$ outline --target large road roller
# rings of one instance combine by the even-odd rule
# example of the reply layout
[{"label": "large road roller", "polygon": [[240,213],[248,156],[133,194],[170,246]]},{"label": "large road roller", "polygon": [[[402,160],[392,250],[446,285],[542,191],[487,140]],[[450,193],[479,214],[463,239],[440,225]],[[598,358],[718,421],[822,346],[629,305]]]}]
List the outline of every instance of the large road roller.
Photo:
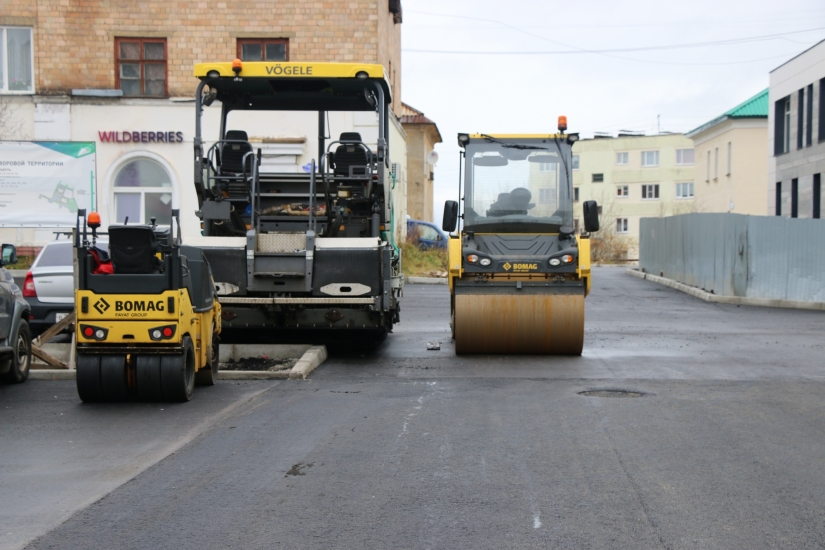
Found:
[{"label": "large road roller", "polygon": [[217,378],[219,361],[220,309],[210,268],[200,248],[181,245],[179,214],[173,209],[172,220],[178,228],[157,226],[153,218],[151,224],[113,224],[108,227],[108,243],[96,233],[101,221],[99,215],[92,211],[86,223],[85,212],[80,210],[75,240],[77,262],[76,317],[76,379],[79,396],[84,402],[131,401],[185,402],[192,398],[194,385],[213,385]]},{"label": "large road roller", "polygon": [[580,355],[583,349],[584,327],[584,300],[590,290],[590,233],[599,229],[598,207],[594,200],[583,203],[583,230],[578,231],[578,221],[573,218],[573,191],[571,183],[572,147],[579,135],[566,133],[566,117],[559,117],[559,133],[542,135],[498,134],[458,134],[461,150],[460,201],[446,201],[442,228],[452,234],[448,244],[451,300],[451,327],[457,353],[544,354]]}]

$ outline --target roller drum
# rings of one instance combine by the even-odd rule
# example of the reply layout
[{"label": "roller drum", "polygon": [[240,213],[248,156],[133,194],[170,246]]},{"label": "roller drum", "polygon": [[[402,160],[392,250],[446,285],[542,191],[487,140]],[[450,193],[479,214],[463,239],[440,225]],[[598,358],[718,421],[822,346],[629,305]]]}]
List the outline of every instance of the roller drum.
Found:
[{"label": "roller drum", "polygon": [[455,296],[455,337],[456,353],[539,354],[580,355],[583,347],[584,327],[584,294],[512,295],[460,294]]}]

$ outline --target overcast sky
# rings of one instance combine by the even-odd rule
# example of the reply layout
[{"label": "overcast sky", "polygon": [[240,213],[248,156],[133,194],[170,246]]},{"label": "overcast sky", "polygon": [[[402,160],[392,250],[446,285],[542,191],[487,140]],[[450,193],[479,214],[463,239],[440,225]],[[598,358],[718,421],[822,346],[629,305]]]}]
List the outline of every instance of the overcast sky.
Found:
[{"label": "overcast sky", "polygon": [[[437,123],[444,141],[435,148],[440,157],[435,170],[435,218],[440,222],[444,199],[456,199],[458,171],[457,132],[510,133],[550,133],[556,130],[558,114],[568,116],[569,131],[591,138],[594,132],[615,132],[625,129],[657,133],[657,126],[664,132],[686,132],[715,117],[767,87],[769,71],[825,37],[825,3],[821,0],[749,0],[635,1],[475,0],[464,2],[437,0],[404,0],[403,5],[402,46],[402,101],[420,110]],[[581,53],[586,50],[625,50],[639,48],[644,50]],[[708,42],[717,44],[686,47],[673,47]]]}]

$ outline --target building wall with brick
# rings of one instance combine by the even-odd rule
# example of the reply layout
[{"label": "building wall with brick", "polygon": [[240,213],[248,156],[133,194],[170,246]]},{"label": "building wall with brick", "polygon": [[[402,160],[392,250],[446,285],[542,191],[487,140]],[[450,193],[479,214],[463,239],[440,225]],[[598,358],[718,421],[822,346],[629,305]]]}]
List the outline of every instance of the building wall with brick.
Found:
[{"label": "building wall with brick", "polygon": [[195,63],[236,58],[238,38],[285,38],[289,40],[289,61],[359,62],[383,64],[391,80],[395,103],[400,104],[400,23],[393,22],[397,17],[389,11],[388,0],[351,0],[339,3],[295,0],[263,3],[251,0],[236,0],[229,2],[174,0],[146,0],[139,2],[120,0],[0,0],[0,25],[30,26],[34,29],[35,53],[35,93],[45,95],[64,95],[76,88],[114,89],[116,84],[115,39],[121,37],[163,38],[167,40],[168,93],[170,97],[192,96],[196,82],[191,72]]}]

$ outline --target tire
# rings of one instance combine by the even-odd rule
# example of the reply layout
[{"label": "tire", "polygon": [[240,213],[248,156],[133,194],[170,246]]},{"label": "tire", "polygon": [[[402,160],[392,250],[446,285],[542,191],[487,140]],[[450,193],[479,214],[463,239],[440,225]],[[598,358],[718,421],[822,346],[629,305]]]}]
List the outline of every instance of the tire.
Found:
[{"label": "tire", "polygon": [[78,354],[76,360],[76,381],[77,389],[80,399],[84,402],[99,402],[103,401],[103,392],[101,386],[101,376],[100,369],[101,357],[97,355],[83,354]]},{"label": "tire", "polygon": [[28,378],[32,359],[32,353],[31,334],[29,326],[26,321],[21,319],[19,323],[16,331],[9,340],[14,350],[9,371],[2,375],[2,381],[8,383],[22,383]]},{"label": "tire", "polygon": [[201,386],[212,386],[216,384],[218,376],[219,364],[219,349],[220,341],[219,337],[215,332],[215,328],[213,324],[209,353],[208,353],[207,364],[195,373],[195,384]]},{"label": "tire", "polygon": [[126,357],[123,355],[102,355],[100,362],[100,384],[102,392],[103,400],[109,402],[120,402],[129,400],[129,393],[127,376]]},{"label": "tire", "polygon": [[139,355],[136,359],[136,382],[139,401],[154,402],[163,401],[163,395],[161,383],[161,356],[157,355]]},{"label": "tire", "polygon": [[195,370],[195,361],[194,348],[188,335],[183,337],[182,345],[183,349],[183,354],[161,356],[161,365],[160,369],[163,400],[169,402],[186,402],[191,400],[194,388]]}]

